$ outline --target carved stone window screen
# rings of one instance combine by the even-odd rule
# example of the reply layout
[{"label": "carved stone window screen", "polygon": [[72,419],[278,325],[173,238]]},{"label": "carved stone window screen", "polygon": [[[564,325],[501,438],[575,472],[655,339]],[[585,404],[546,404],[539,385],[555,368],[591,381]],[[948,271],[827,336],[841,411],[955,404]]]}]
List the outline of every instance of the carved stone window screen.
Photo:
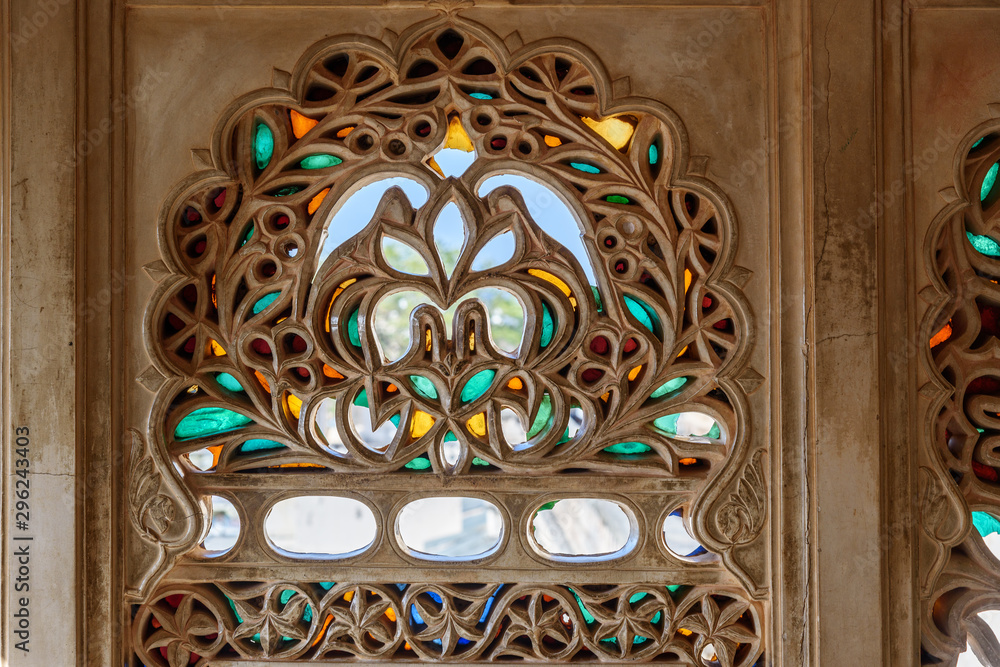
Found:
[{"label": "carved stone window screen", "polygon": [[[740,289],[748,274],[731,263],[736,239],[734,215],[723,193],[708,180],[687,173],[687,140],[680,120],[661,103],[628,95],[626,80],[612,83],[591,51],[565,40],[521,45],[515,35],[503,41],[483,26],[449,14],[382,42],[355,36],[327,40],[310,48],[283,86],[257,91],[233,103],[215,130],[210,169],[191,175],[167,197],[158,226],[163,257],[171,273],[150,300],[145,319],[146,347],[167,381],[159,388],[146,433],[133,432],[127,504],[134,532],[128,542],[133,649],[142,665],[276,660],[483,661],[506,657],[548,662],[592,659],[754,666],[762,656],[766,606],[760,540],[767,540],[763,451],[747,452],[750,421],[742,385],[753,326]],[[452,495],[485,498],[499,508],[504,519],[503,543],[489,555],[461,563],[414,558],[393,538],[396,512],[408,499]],[[374,543],[361,553],[329,561],[294,557],[271,547],[262,529],[268,510],[280,499],[317,493],[355,498],[370,507],[379,525]],[[627,553],[583,563],[548,558],[531,545],[530,516],[546,501],[591,496],[619,502],[633,517],[633,542]],[[577,216],[597,284],[590,286],[580,261],[535,223],[516,189],[502,187],[481,198],[478,186],[496,174],[524,174],[553,188]],[[387,191],[370,223],[320,263],[325,227],[351,192],[380,178],[403,175],[426,186],[430,200],[416,210],[398,188]],[[411,316],[410,347],[399,361],[385,361],[371,325],[379,298],[400,288],[420,291],[442,309],[460,302],[450,333],[434,307],[418,307]],[[522,343],[512,355],[494,347],[484,306],[462,295],[487,285],[514,293],[526,312]],[[243,527],[235,547],[215,558],[202,547],[213,495],[235,504]],[[467,237],[455,269],[448,275],[432,241],[434,220],[449,202],[460,207]],[[681,506],[691,534],[717,558],[694,564],[674,556],[662,542],[662,521]],[[366,404],[380,422],[397,419],[393,442],[379,451],[366,446],[350,424],[350,405]],[[528,425],[550,409],[548,425],[520,449],[503,441],[499,409],[514,409]],[[430,269],[425,277],[398,272],[382,255],[382,237],[399,239],[418,251]],[[452,141],[469,141],[477,159],[460,177],[444,178],[431,158]],[[515,236],[514,257],[494,270],[471,268],[478,250],[502,231]],[[709,414],[719,427],[703,437],[681,437],[661,418],[687,410]],[[313,425],[318,404],[335,397],[344,453],[329,448]],[[208,448],[216,459],[205,473],[192,467],[188,454]],[[571,406],[586,415],[576,436],[564,437]],[[457,462],[442,454],[445,441],[460,443]],[[627,141],[609,140],[608,123],[619,123]],[[473,377],[489,377],[487,388],[465,394]],[[264,448],[245,448],[248,440],[272,443]],[[420,457],[427,472],[405,467]]]},{"label": "carved stone window screen", "polygon": [[996,356],[1000,308],[1000,248],[994,240],[1000,237],[1000,188],[995,183],[1000,157],[1000,126],[993,120],[966,136],[955,159],[955,188],[943,192],[950,203],[941,211],[930,230],[926,261],[933,285],[920,294],[931,305],[921,327],[922,340],[930,343],[921,349],[928,380],[920,392],[927,405],[918,473],[919,506],[921,511],[920,558],[922,664],[953,664],[969,643],[978,660],[992,667],[1000,666],[1000,648],[993,630],[978,615],[981,611],[1000,609],[1000,564],[973,523],[971,512],[981,512],[983,516],[1000,517],[1000,457],[997,450],[1000,434],[1000,361]]}]

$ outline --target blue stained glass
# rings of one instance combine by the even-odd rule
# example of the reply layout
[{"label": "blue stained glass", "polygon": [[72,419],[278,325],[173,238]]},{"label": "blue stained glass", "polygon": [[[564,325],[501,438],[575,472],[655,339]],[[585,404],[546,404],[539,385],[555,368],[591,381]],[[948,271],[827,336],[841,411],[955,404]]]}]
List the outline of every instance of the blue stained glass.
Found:
[{"label": "blue stained glass", "polygon": [[256,451],[262,451],[274,449],[280,449],[285,447],[285,445],[279,442],[266,439],[249,439],[241,445],[240,450],[241,453]]},{"label": "blue stained glass", "polygon": [[218,373],[216,376],[216,380],[221,386],[230,391],[237,392],[241,392],[245,390],[240,383],[235,377],[228,373]]},{"label": "blue stained glass", "polygon": [[981,201],[984,201],[990,194],[995,184],[1000,168],[1000,161],[992,165],[984,178],[981,188]]},{"label": "blue stained glass", "polygon": [[973,525],[983,538],[995,533],[1000,533],[1000,520],[988,513],[984,512],[974,511],[972,517]]},{"label": "blue stained glass", "polygon": [[227,409],[214,407],[207,407],[194,410],[180,421],[175,429],[174,437],[179,440],[211,436],[239,429],[252,422],[252,419],[242,414]]},{"label": "blue stained glass", "polygon": [[990,237],[986,236],[973,235],[972,233],[967,231],[967,236],[974,249],[982,254],[993,257],[1000,257],[1000,245]]},{"label": "blue stained glass", "polygon": [[253,306],[252,310],[254,314],[259,314],[281,296],[281,292],[272,292],[259,299]]},{"label": "blue stained glass", "polygon": [[597,174],[601,173],[601,169],[592,165],[584,163],[575,162],[571,162],[570,166],[575,169],[586,173]]}]

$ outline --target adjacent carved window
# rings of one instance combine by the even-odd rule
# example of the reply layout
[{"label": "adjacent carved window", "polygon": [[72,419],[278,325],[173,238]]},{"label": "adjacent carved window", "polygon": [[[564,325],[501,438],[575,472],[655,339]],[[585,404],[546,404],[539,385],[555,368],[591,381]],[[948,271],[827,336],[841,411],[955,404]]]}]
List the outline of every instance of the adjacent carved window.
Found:
[{"label": "adjacent carved window", "polygon": [[[731,268],[736,226],[725,197],[711,182],[687,174],[686,138],[678,118],[657,101],[617,95],[593,54],[564,40],[521,46],[516,36],[502,41],[479,24],[447,16],[410,30],[391,44],[343,37],[312,46],[284,89],[266,89],[236,102],[216,130],[212,169],[194,174],[166,199],[160,226],[162,252],[171,273],[146,310],[146,346],[168,381],[159,389],[146,433],[134,433],[128,502],[135,535],[129,546],[132,642],[140,663],[175,667],[199,661],[253,660],[630,660],[749,666],[763,659],[765,505],[763,451],[747,452],[750,420],[741,384],[752,324],[739,290],[747,272]],[[307,535],[281,532],[305,506],[330,509]],[[456,507],[482,524],[449,533],[440,525]],[[373,214],[351,204],[380,192]]]},{"label": "adjacent carved window", "polygon": [[994,630],[1000,605],[1000,393],[1000,360],[997,356],[1000,322],[1000,189],[996,179],[1000,165],[1000,128],[987,126],[968,138],[956,166],[956,192],[946,193],[953,201],[941,212],[931,232],[928,261],[934,285],[921,294],[931,304],[923,329],[930,380],[920,392],[929,399],[925,444],[920,457],[921,557],[923,664],[950,664],[968,646],[983,665],[1000,666],[1000,648]]}]

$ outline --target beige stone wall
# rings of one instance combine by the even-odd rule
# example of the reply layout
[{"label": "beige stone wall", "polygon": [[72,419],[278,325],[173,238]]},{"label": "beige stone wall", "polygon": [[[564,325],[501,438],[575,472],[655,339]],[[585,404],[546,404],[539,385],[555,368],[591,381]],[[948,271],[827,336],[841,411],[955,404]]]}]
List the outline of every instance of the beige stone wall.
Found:
[{"label": "beige stone wall", "polygon": [[[656,99],[674,110],[685,128],[691,157],[686,170],[714,182],[731,201],[738,241],[733,263],[752,272],[744,288],[755,336],[746,364],[765,378],[747,400],[756,445],[767,448],[769,542],[742,560],[767,589],[758,596],[766,617],[765,652],[773,665],[919,665],[922,573],[918,465],[934,465],[918,451],[924,434],[922,292],[928,285],[925,239],[953,184],[959,140],[996,115],[998,9],[970,2],[732,1],[565,2],[481,0],[463,5],[460,14],[524,43],[561,36],[589,46],[617,86],[616,95]],[[128,583],[126,475],[130,428],[143,428],[154,398],[138,379],[151,367],[142,336],[144,311],[162,275],[155,230],[162,206],[172,186],[203,166],[216,123],[240,96],[280,83],[311,43],[332,35],[354,33],[378,40],[435,15],[442,8],[418,2],[92,2],[3,0],[0,45],[0,318],[2,373],[3,568],[0,661],[12,666],[121,664],[128,657],[125,590]],[[30,654],[17,649],[17,537],[31,536]],[[15,518],[18,427],[30,429],[30,528],[20,531]],[[738,582],[720,566],[717,581]]]}]

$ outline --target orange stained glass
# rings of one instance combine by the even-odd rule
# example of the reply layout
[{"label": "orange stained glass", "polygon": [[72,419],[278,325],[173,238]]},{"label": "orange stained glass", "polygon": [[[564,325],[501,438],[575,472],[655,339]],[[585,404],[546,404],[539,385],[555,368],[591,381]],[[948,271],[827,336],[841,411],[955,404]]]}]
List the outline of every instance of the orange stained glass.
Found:
[{"label": "orange stained glass", "polygon": [[933,348],[951,338],[953,330],[950,320],[945,326],[932,337],[930,341],[930,347]]},{"label": "orange stained glass", "polygon": [[355,128],[355,126],[348,126],[340,129],[336,134],[337,138],[346,138]]},{"label": "orange stained glass", "polygon": [[521,379],[517,377],[509,379],[508,385],[508,389],[509,388],[516,391],[523,389],[523,383]]},{"label": "orange stained glass", "polygon": [[266,379],[264,375],[259,371],[254,371],[255,375],[257,379],[261,385],[266,391],[270,392],[269,384]]},{"label": "orange stained glass", "polygon": [[211,283],[211,298],[214,308],[218,306],[217,300],[216,287],[216,274],[213,273]]},{"label": "orange stained glass", "polygon": [[697,463],[697,459],[693,458],[681,458],[678,462],[682,465],[693,465]]},{"label": "orange stained glass", "polygon": [[396,622],[396,615],[394,611],[390,606],[389,608],[387,608],[385,612],[385,616],[392,622]]},{"label": "orange stained glass", "polygon": [[309,203],[307,209],[307,213],[312,214],[316,212],[329,192],[331,188],[325,188],[314,197]]},{"label": "orange stained glass", "polygon": [[426,434],[432,427],[435,422],[434,417],[424,411],[416,410],[411,420],[411,437],[415,439],[419,438]]},{"label": "orange stained glass", "polygon": [[213,469],[218,466],[224,445],[215,445],[207,448],[209,452],[213,455],[213,459],[212,466]]},{"label": "orange stained glass", "polygon": [[315,646],[324,638],[326,631],[331,624],[333,620],[333,615],[328,615],[325,620],[323,627],[316,638],[311,646]]},{"label": "orange stained glass", "polygon": [[693,275],[689,269],[685,269],[684,276],[684,290],[686,294],[691,284],[693,279]]},{"label": "orange stained glass", "polygon": [[616,149],[624,148],[628,143],[635,131],[635,127],[633,123],[618,117],[609,117],[599,121],[586,117],[580,119]]},{"label": "orange stained glass", "polygon": [[631,369],[628,375],[628,381],[634,381],[638,376],[642,369],[642,364]]},{"label": "orange stained glass", "polygon": [[324,364],[323,367],[323,374],[328,377],[335,379],[342,379],[345,377],[334,369],[328,365]]},{"label": "orange stained glass", "polygon": [[389,393],[394,393],[398,391],[398,389],[396,385],[391,383],[386,387],[386,391]]},{"label": "orange stained glass", "polygon": [[552,147],[557,147],[563,144],[561,139],[555,136],[551,135],[544,135],[544,142],[547,146]]},{"label": "orange stained glass", "polygon": [[296,138],[301,138],[313,128],[317,125],[319,121],[307,117],[291,109],[290,115],[293,133]]},{"label": "orange stained glass", "polygon": [[467,425],[470,432],[479,437],[485,437],[487,432],[486,425],[485,413],[479,413],[468,420]]},{"label": "orange stained glass", "polygon": [[439,175],[443,178],[446,176],[440,166],[432,156],[427,161],[428,166],[431,168]]}]

